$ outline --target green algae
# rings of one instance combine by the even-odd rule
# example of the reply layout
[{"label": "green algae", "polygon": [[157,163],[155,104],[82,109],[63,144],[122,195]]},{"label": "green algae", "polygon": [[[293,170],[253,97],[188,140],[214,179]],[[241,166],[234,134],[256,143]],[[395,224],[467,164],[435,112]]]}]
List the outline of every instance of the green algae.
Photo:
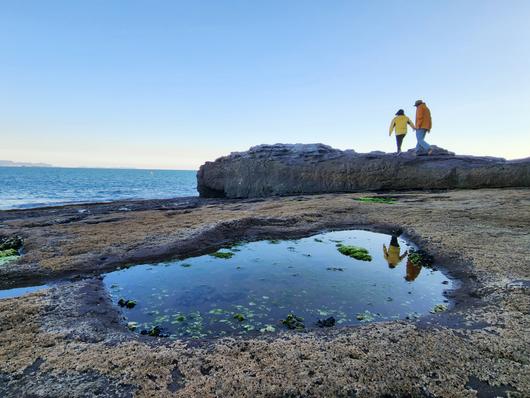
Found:
[{"label": "green algae", "polygon": [[0,265],[4,265],[12,261],[16,260],[19,256],[19,250],[22,246],[22,239],[17,236],[12,236],[10,237],[0,237]]},{"label": "green algae", "polygon": [[7,257],[11,257],[16,256],[18,255],[18,251],[15,249],[6,249],[1,251],[0,252],[0,258]]},{"label": "green algae", "polygon": [[355,200],[364,203],[370,203],[389,204],[394,204],[398,201],[394,198],[384,197],[361,197],[353,199]]},{"label": "green algae", "polygon": [[0,266],[2,266],[10,262],[14,261],[20,257],[17,255],[15,256],[0,257]]},{"label": "green algae", "polygon": [[218,252],[211,253],[210,256],[221,259],[229,259],[233,257],[234,255],[234,253],[233,252],[217,251]]},{"label": "green algae", "polygon": [[297,330],[304,330],[305,328],[304,321],[303,323],[303,318],[299,317],[292,313],[289,313],[286,318],[282,320],[282,324],[286,326],[288,329]]},{"label": "green algae", "polygon": [[434,313],[440,313],[446,311],[448,309],[447,305],[443,304],[438,304],[433,307],[433,309],[429,312]]},{"label": "green algae", "polygon": [[363,261],[372,261],[372,258],[367,249],[355,246],[351,246],[345,245],[339,243],[338,245],[337,243],[337,249],[341,254]]},{"label": "green algae", "polygon": [[245,320],[246,319],[244,315],[240,313],[237,313],[233,315],[233,318],[241,322]]},{"label": "green algae", "polygon": [[129,309],[131,309],[135,307],[137,303],[133,300],[126,300],[122,298],[118,301],[118,305],[121,307],[125,307]]},{"label": "green algae", "polygon": [[418,250],[410,249],[409,252],[408,256],[408,260],[413,264],[417,266],[426,267],[431,267],[434,262],[434,261],[433,257],[422,250]]}]

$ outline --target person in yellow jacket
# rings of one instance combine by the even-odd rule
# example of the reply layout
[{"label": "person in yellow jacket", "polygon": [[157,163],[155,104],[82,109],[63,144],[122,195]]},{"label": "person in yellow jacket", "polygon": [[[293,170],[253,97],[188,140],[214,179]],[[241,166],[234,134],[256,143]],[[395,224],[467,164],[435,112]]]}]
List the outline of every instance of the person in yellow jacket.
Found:
[{"label": "person in yellow jacket", "polygon": [[428,156],[432,154],[432,150],[431,147],[425,140],[426,133],[431,131],[432,125],[432,120],[430,111],[426,104],[421,100],[417,100],[414,105],[416,108],[416,139],[417,137],[416,153],[419,154],[423,153],[423,151],[427,151]]},{"label": "person in yellow jacket", "polygon": [[385,244],[383,244],[384,257],[388,264],[390,268],[395,268],[403,259],[408,254],[406,250],[401,256],[400,250],[401,250],[396,236],[392,236],[388,250]]},{"label": "person in yellow jacket", "polygon": [[415,129],[413,122],[405,115],[403,110],[399,109],[396,114],[396,116],[392,119],[389,130],[389,137],[395,129],[397,148],[397,154],[399,155],[401,152],[401,148],[403,140],[408,131],[408,125]]}]

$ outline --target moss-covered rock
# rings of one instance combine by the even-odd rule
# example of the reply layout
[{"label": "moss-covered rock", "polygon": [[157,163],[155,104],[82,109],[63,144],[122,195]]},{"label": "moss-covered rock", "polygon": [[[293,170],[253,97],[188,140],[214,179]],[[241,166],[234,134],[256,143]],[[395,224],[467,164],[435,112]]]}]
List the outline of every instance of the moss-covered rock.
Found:
[{"label": "moss-covered rock", "polygon": [[121,307],[125,307],[130,309],[135,307],[137,303],[133,300],[126,300],[122,298],[118,301],[118,305]]},{"label": "moss-covered rock", "polygon": [[347,256],[363,261],[372,261],[372,258],[367,249],[355,246],[344,245],[342,244],[337,244],[337,248],[340,253]]},{"label": "moss-covered rock", "polygon": [[233,318],[241,322],[245,320],[245,316],[244,315],[240,313],[237,313],[233,315]]},{"label": "moss-covered rock", "polygon": [[5,237],[0,237],[0,252],[12,249],[16,251],[18,255],[18,250],[22,247],[23,243],[22,239],[18,236],[13,236]]},{"label": "moss-covered rock", "polygon": [[164,332],[162,328],[160,326],[156,325],[149,329],[150,330],[145,329],[141,331],[142,336],[143,335],[146,335],[154,337],[169,337],[169,333]]},{"label": "moss-covered rock", "polygon": [[301,330],[305,329],[305,324],[304,326],[303,318],[299,317],[292,313],[291,313],[287,315],[287,316],[282,322],[288,329]]},{"label": "moss-covered rock", "polygon": [[229,251],[219,251],[215,252],[210,254],[210,255],[216,258],[225,259],[229,259],[233,257],[234,255],[234,253]]},{"label": "moss-covered rock", "polygon": [[444,304],[438,304],[433,307],[433,309],[429,312],[434,313],[440,313],[446,311],[448,307]]}]

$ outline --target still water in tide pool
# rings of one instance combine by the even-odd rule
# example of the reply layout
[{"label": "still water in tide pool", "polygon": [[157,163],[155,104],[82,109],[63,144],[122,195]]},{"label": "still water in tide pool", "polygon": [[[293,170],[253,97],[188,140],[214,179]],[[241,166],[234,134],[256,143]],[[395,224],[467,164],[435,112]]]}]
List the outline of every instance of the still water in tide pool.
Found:
[{"label": "still water in tide pool", "polygon": [[[219,258],[209,255],[150,265],[140,265],[106,274],[104,281],[115,303],[121,300],[134,302],[134,308],[122,307],[130,329],[145,333],[157,326],[172,338],[202,338],[275,332],[287,327],[281,322],[291,313],[301,318],[306,329],[315,328],[318,321],[332,316],[336,322],[335,327],[377,321],[418,317],[431,311],[435,306],[446,302],[443,291],[452,288],[452,283],[439,271],[413,265],[408,259],[406,252],[410,247],[406,241],[389,235],[360,231],[335,231],[296,240],[262,241],[243,243],[221,250],[228,258]],[[372,261],[361,261],[341,254],[336,247],[341,244],[366,248],[372,257]]]}]

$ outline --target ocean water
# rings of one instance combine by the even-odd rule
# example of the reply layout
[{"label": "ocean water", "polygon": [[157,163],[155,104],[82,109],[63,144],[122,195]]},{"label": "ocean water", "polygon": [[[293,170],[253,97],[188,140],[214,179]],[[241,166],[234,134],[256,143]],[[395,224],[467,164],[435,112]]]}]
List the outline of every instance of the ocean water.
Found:
[{"label": "ocean water", "polygon": [[196,183],[196,171],[123,169],[62,168],[34,167],[0,167],[0,210],[37,207],[75,203],[103,202],[124,199],[146,199],[197,196]]}]

